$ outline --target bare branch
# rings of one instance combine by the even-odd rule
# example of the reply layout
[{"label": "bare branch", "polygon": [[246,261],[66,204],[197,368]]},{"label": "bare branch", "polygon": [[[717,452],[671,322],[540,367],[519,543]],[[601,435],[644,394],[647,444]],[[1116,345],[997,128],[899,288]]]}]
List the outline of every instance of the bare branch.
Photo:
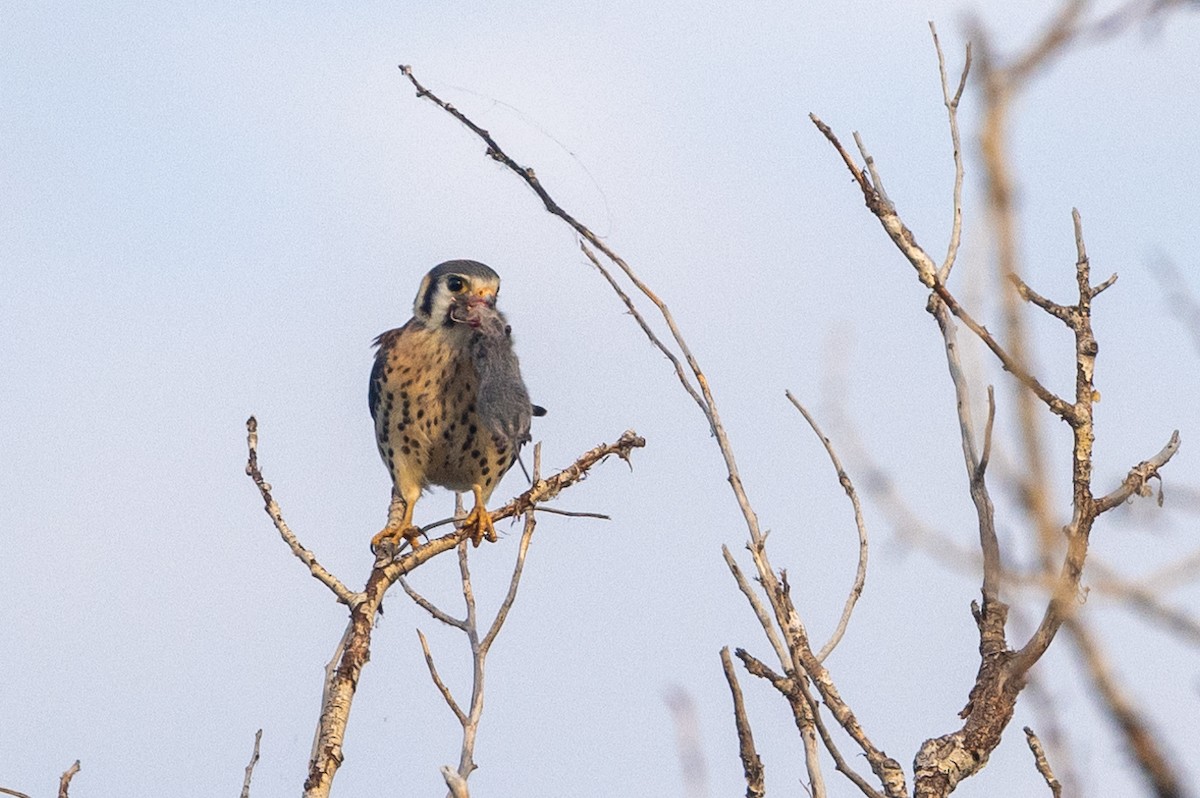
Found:
[{"label": "bare branch", "polygon": [[723,545],[722,550],[723,556],[727,565],[731,571],[739,588],[750,604],[764,632],[776,653],[782,667],[787,668],[790,664],[790,654],[763,604],[727,547]]},{"label": "bare branch", "polygon": [[943,300],[955,317],[959,319],[995,354],[1005,371],[1009,372],[1028,388],[1054,413],[1070,423],[1074,423],[1076,419],[1076,409],[1048,389],[1022,365],[1020,361],[999,344],[990,332],[973,318],[955,299],[944,285],[937,283],[932,287],[938,297]]},{"label": "bare branch", "polygon": [[600,273],[625,305],[628,311],[650,341],[671,363],[682,386],[698,405],[703,413],[707,416],[709,411],[704,400],[695,389],[678,357],[656,336],[627,293],[622,289],[608,269],[603,266],[593,250],[589,248],[584,240],[580,239],[579,244],[587,258]]},{"label": "bare branch", "polygon": [[830,441],[823,433],[810,413],[795,398],[789,391],[784,393],[793,405],[803,416],[824,446],[834,466],[839,482],[852,503],[858,535],[859,549],[855,579],[836,627],[830,638],[817,655],[818,661],[824,661],[839,643],[844,635],[856,604],[864,589],[868,558],[868,538],[860,501],[852,483]]},{"label": "bare branch", "polygon": [[251,757],[249,762],[245,769],[245,773],[240,798],[249,798],[251,782],[254,769],[260,757],[260,746],[263,730],[260,728],[256,733]]},{"label": "bare branch", "polygon": [[27,794],[19,792],[18,791],[3,787],[0,787],[0,794],[8,795],[17,798],[31,798]]},{"label": "bare branch", "polygon": [[81,769],[79,760],[77,760],[61,775],[59,785],[58,798],[68,798],[69,786],[73,778]]},{"label": "bare branch", "polygon": [[1146,481],[1158,474],[1158,470],[1169,461],[1179,446],[1178,433],[1174,435],[1159,454],[1135,467],[1116,491],[1098,500],[1092,494],[1093,406],[1097,398],[1093,377],[1098,346],[1092,329],[1091,316],[1091,301],[1094,295],[1090,280],[1090,263],[1085,247],[1080,216],[1076,209],[1072,213],[1076,244],[1076,278],[1079,300],[1073,308],[1070,323],[1076,342],[1076,394],[1072,427],[1074,442],[1072,469],[1073,518],[1067,528],[1067,551],[1060,575],[1041,623],[1029,641],[1014,657],[1010,664],[1014,675],[1024,673],[1044,653],[1062,622],[1073,614],[1092,526],[1099,515],[1129,497],[1133,492],[1145,489]]},{"label": "bare branch", "polygon": [[[370,656],[370,645],[375,619],[387,590],[400,578],[430,559],[459,545],[464,538],[462,530],[456,530],[398,555],[393,561],[373,566],[360,600],[350,603],[350,623],[338,648],[337,665],[328,672],[313,752],[305,785],[305,798],[327,798],[334,777],[343,759],[342,747],[350,709],[362,670]],[[615,455],[628,462],[633,449],[643,447],[645,440],[628,430],[614,443],[602,444],[583,454],[569,467],[546,479],[537,479],[530,488],[491,514],[493,522],[526,512],[539,502],[549,500],[584,477],[590,468],[610,456]]]},{"label": "bare branch", "polygon": [[442,766],[440,770],[449,789],[451,798],[469,798],[469,791],[467,781],[453,769],[447,766]]},{"label": "bare branch", "polygon": [[310,551],[301,545],[284,520],[279,506],[271,495],[271,486],[265,481],[258,465],[257,449],[258,439],[256,418],[252,416],[246,421],[247,433],[248,457],[246,472],[252,479],[259,490],[265,503],[265,509],[282,538],[297,558],[308,567],[312,576],[327,586],[334,594],[339,602],[351,607],[363,600],[363,595],[350,590],[338,579],[324,568]]},{"label": "bare branch", "polygon": [[426,638],[421,630],[417,628],[417,632],[426,664],[433,682],[460,724],[466,724],[467,718],[455,700],[452,694],[441,678],[437,670]]},{"label": "bare branch", "polygon": [[[401,583],[408,595],[434,617],[463,631],[467,635],[472,661],[472,691],[468,710],[464,712],[438,674],[425,635],[417,630],[428,669],[436,687],[454,714],[462,729],[462,737],[458,769],[454,772],[458,782],[447,781],[451,789],[451,798],[466,788],[467,781],[476,767],[473,757],[474,749],[483,708],[486,657],[491,646],[502,627],[515,600],[528,550],[536,524],[534,512],[536,506],[532,501],[525,513],[525,524],[509,588],[486,635],[480,639],[478,619],[468,560],[468,549],[465,538],[458,546],[458,558],[463,596],[466,609],[465,617],[461,620],[452,618],[411,589],[402,578]],[[534,487],[545,484],[541,478],[541,443],[534,448],[534,469],[532,479]]]},{"label": "bare branch", "polygon": [[419,606],[427,612],[435,619],[449,626],[465,630],[467,621],[455,618],[434,605],[411,587],[405,578],[401,577],[397,581],[408,596]]},{"label": "bare branch", "polygon": [[952,142],[955,177],[952,204],[953,219],[951,233],[946,256],[937,273],[938,281],[945,283],[955,262],[961,241],[962,219],[962,191],[964,172],[957,115],[958,106],[965,88],[971,65],[971,47],[969,41],[966,46],[964,64],[958,85],[953,98],[950,95],[944,56],[940,43],[935,24],[930,20],[929,25],[937,54],[940,78],[944,104],[947,110]]},{"label": "bare branch", "polygon": [[1044,752],[1041,742],[1030,727],[1024,726],[1024,731],[1028,745],[1035,758],[1035,766],[1046,782],[1055,798],[1060,798],[1062,791],[1062,786],[1054,775]]},{"label": "bare branch", "polygon": [[1135,494],[1142,496],[1150,496],[1149,481],[1154,478],[1158,478],[1158,470],[1169,462],[1180,447],[1179,430],[1175,430],[1165,447],[1150,459],[1142,462],[1132,468],[1119,487],[1096,500],[1096,513],[1103,513],[1126,501]]},{"label": "bare branch", "polygon": [[920,282],[932,289],[937,282],[937,267],[925,251],[918,245],[912,232],[898,216],[894,207],[855,163],[853,157],[848,153],[830,127],[815,115],[810,113],[810,119],[836,150],[859,185],[868,208],[880,222],[891,239],[917,271]]},{"label": "bare branch", "polygon": [[819,705],[808,690],[803,680],[779,675],[743,649],[738,649],[734,652],[743,663],[749,673],[769,681],[789,702],[798,726],[802,732],[810,725],[815,728],[827,750],[834,760],[836,769],[848,778],[867,798],[884,798],[864,777],[848,765],[820,716]]},{"label": "bare branch", "polygon": [[1073,308],[1061,305],[1040,295],[1029,286],[1016,273],[1011,273],[1007,276],[1017,290],[1018,294],[1023,300],[1031,302],[1049,314],[1061,320],[1070,327],[1073,316]]},{"label": "bare branch", "polygon": [[894,211],[894,204],[888,196],[876,167],[874,159],[866,148],[861,136],[858,131],[853,131],[852,136],[862,158],[872,184],[882,206]]},{"label": "bare branch", "polygon": [[484,654],[488,651],[507,618],[516,597],[525,561],[536,523],[535,515],[532,509],[526,515],[523,533],[519,544],[518,553],[507,593],[500,606],[491,626],[481,642],[480,647]]},{"label": "bare branch", "polygon": [[584,518],[589,518],[601,520],[612,520],[610,515],[595,512],[575,511],[571,511],[550,507],[539,506],[536,511],[540,512],[567,517]]},{"label": "bare branch", "polygon": [[719,651],[725,676],[730,689],[734,707],[735,726],[739,742],[739,751],[747,784],[746,798],[764,798],[765,794],[763,765],[754,744],[752,731],[746,713],[742,693],[731,660],[728,647],[724,647]]},{"label": "bare branch", "polygon": [[883,798],[882,794],[876,790],[856,771],[850,767],[832,737],[823,719],[816,699],[808,689],[806,683],[800,682],[799,689],[802,698],[809,705],[814,725],[826,749],[834,761],[836,770],[844,775],[868,798]]},{"label": "bare branch", "polygon": [[[970,389],[961,360],[956,327],[948,312],[949,304],[932,298],[927,306],[937,322],[943,338],[948,368],[956,398],[956,414],[959,420],[959,431],[970,493],[976,512],[983,566],[981,591],[986,609],[1000,601],[999,589],[1003,573],[1002,559],[995,524],[995,510],[986,483],[986,469],[989,458],[994,417],[994,394],[989,386],[989,414],[985,429],[982,455],[977,448]],[[1004,630],[993,628],[993,632]]]}]

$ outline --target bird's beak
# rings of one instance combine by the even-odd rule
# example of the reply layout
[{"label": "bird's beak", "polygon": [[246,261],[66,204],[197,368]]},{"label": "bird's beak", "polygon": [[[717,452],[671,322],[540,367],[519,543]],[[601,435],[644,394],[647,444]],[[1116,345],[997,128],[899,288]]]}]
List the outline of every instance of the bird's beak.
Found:
[{"label": "bird's beak", "polygon": [[469,309],[483,305],[490,307],[494,307],[496,300],[496,293],[488,291],[480,291],[467,298],[467,306]]}]

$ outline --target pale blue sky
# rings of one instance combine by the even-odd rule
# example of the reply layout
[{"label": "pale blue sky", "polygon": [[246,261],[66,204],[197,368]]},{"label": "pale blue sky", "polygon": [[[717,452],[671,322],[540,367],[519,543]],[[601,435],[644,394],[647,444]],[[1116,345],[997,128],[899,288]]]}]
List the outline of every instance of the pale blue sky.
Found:
[{"label": "pale blue sky", "polygon": [[[719,556],[722,543],[737,551],[746,536],[703,419],[558,222],[466,132],[413,94],[395,66],[407,62],[427,85],[471,115],[628,260],[669,302],[710,376],[759,514],[816,638],[832,628],[854,570],[852,516],[822,452],[782,396],[787,388],[826,418],[836,402],[924,520],[969,546],[974,536],[945,365],[923,292],[806,114],[866,137],[903,216],[931,251],[944,250],[953,165],[926,20],[935,19],[956,70],[969,3],[935,2],[726,5],[671,3],[314,4],[9,2],[0,13],[0,558],[0,785],[47,796],[70,761],[83,760],[74,795],[236,795],[256,728],[265,728],[254,795],[298,793],[317,713],[323,667],[343,629],[343,612],[280,543],[243,468],[245,417],[259,416],[262,466],[294,530],[330,569],[355,586],[369,569],[368,541],[385,519],[389,482],[375,451],[365,398],[372,336],[406,320],[421,275],[440,260],[469,256],[496,268],[532,397],[551,411],[534,425],[549,469],[632,426],[649,440],[633,469],[606,463],[560,505],[612,514],[611,523],[544,516],[534,541],[520,598],[493,651],[473,789],[477,796],[683,795],[665,692],[679,686],[697,700],[712,796],[743,792],[718,648],[767,649]],[[1097,275],[1120,272],[1120,282],[1098,302],[1098,486],[1111,485],[1180,427],[1185,444],[1166,481],[1196,486],[1198,360],[1149,270],[1156,257],[1171,258],[1198,293],[1195,124],[1200,108],[1200,17],[1182,13],[1161,26],[1073,52],[1034,84],[1014,109],[1014,145],[1030,283],[1064,300],[1073,284],[1070,207],[1079,207]],[[880,507],[867,503],[873,558],[866,593],[848,637],[828,664],[875,742],[907,766],[922,739],[952,730],[975,671],[975,633],[967,607],[979,583],[899,544]],[[466,691],[467,649],[397,592],[389,601],[358,693],[335,794],[437,794],[440,765],[458,760],[457,726],[427,677],[413,627],[427,631],[443,675]],[[1112,641],[1114,662],[1165,734],[1191,740],[1200,714],[1196,652],[1097,597],[1086,606]],[[1040,663],[1055,701],[1075,722],[1073,748],[1089,794],[1130,794],[1135,784],[1105,722],[1092,710],[1065,646]],[[1101,523],[1093,551],[1136,576],[1193,548],[1195,514],[1142,513],[1143,528]],[[747,676],[743,681],[772,791],[795,795],[804,769],[783,702]],[[1041,794],[1019,727],[1038,718],[1023,707],[988,769],[960,795]],[[957,287],[977,298],[987,256],[973,139],[978,103],[968,92],[962,120],[968,145],[966,231]],[[473,559],[485,607],[498,601],[518,539],[515,527]],[[1054,325],[1039,324],[1039,364],[1053,388],[1069,390],[1070,339]],[[985,17],[1007,46],[1039,25],[1041,3],[1021,2]],[[449,556],[414,575],[415,586],[456,611],[456,572]],[[445,516],[453,497],[438,489],[418,505],[418,520]],[[843,396],[821,395],[833,357],[850,376]],[[1011,432],[1008,382],[997,374],[1001,435]],[[1182,607],[1200,601],[1196,588],[1169,594]],[[853,795],[828,767],[835,795]],[[521,489],[511,475],[496,496]]]}]

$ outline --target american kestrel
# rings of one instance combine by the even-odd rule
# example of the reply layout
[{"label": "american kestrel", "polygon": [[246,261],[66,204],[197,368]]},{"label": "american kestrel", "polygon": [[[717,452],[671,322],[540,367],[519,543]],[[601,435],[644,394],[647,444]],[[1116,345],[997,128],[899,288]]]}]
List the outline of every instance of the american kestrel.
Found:
[{"label": "american kestrel", "polygon": [[393,499],[387,527],[372,539],[372,548],[378,552],[384,544],[395,552],[403,539],[415,547],[420,533],[412,523],[414,506],[422,491],[432,484],[474,494],[475,505],[463,523],[476,546],[484,537],[494,542],[497,535],[485,506],[498,482],[516,460],[521,445],[529,440],[530,417],[535,412],[521,376],[508,325],[495,307],[501,279],[490,267],[472,260],[452,260],[436,266],[423,279],[414,302],[412,318],[403,326],[380,335],[369,387],[369,408],[374,421],[379,451],[393,478]]}]

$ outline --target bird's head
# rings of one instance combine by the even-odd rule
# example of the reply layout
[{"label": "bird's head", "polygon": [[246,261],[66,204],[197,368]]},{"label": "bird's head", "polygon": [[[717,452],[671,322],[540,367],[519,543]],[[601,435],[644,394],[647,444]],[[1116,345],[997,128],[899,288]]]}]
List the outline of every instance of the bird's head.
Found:
[{"label": "bird's head", "polygon": [[480,320],[477,311],[483,308],[491,309],[495,307],[500,284],[499,275],[485,264],[470,260],[451,260],[438,265],[424,277],[414,303],[414,317],[427,327],[453,327],[460,324],[469,327],[478,327]]}]

